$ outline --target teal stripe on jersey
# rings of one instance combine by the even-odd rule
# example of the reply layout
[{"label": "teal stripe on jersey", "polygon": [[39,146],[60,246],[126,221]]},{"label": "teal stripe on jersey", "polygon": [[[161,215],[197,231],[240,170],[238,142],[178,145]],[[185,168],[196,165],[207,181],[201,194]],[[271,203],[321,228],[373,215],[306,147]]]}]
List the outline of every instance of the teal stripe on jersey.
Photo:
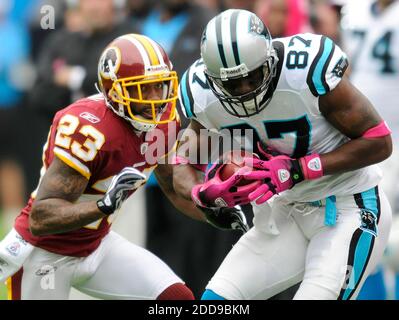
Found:
[{"label": "teal stripe on jersey", "polygon": [[317,92],[319,96],[320,95],[326,94],[329,90],[327,83],[325,81],[325,73],[329,63],[331,59],[331,55],[334,49],[334,44],[332,40],[323,36],[324,40],[325,38],[324,45],[324,49],[322,54],[316,65],[314,72],[312,76],[312,81]]},{"label": "teal stripe on jersey", "polygon": [[201,298],[201,300],[227,300],[221,296],[217,294],[213,291],[209,289],[206,289]]},{"label": "teal stripe on jersey", "polygon": [[186,114],[186,115],[188,118],[192,118],[193,116],[192,112],[191,111],[192,107],[190,103],[190,100],[188,94],[187,87],[187,83],[186,79],[188,76],[188,72],[187,70],[184,74],[180,83],[180,91],[182,99],[182,104],[185,110]]}]

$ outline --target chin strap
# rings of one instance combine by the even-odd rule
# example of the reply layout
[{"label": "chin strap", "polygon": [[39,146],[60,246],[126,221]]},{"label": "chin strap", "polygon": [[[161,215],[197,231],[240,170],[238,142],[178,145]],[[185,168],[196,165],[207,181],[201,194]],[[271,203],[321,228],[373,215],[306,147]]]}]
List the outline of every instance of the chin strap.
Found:
[{"label": "chin strap", "polygon": [[97,92],[103,95],[103,92],[101,91],[97,82],[96,81],[94,85],[96,87],[94,88],[98,91]]}]

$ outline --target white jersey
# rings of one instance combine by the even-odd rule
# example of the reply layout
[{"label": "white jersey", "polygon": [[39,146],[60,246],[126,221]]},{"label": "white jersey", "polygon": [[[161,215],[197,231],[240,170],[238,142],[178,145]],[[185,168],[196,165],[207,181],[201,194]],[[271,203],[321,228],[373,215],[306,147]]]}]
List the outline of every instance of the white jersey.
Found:
[{"label": "white jersey", "polygon": [[[221,131],[225,129],[248,129],[253,128],[254,142],[259,139],[278,151],[296,158],[313,153],[318,153],[322,154],[333,150],[345,143],[349,139],[332,126],[323,116],[319,110],[318,97],[334,89],[339,83],[347,65],[346,55],[327,37],[307,33],[285,38],[276,39],[273,43],[279,58],[277,75],[274,82],[276,88],[272,99],[268,106],[258,114],[247,118],[238,118],[231,115],[225,110],[217,98],[207,86],[204,73],[204,66],[201,60],[196,61],[186,72],[183,76],[180,85],[179,93],[182,110],[188,118],[196,120],[206,128]],[[377,185],[381,177],[378,167],[373,166],[341,174],[325,176],[319,179],[303,181],[290,190],[285,192],[284,196],[293,201],[317,201],[332,195],[343,195],[359,193]]]},{"label": "white jersey", "polygon": [[352,83],[362,91],[370,100],[384,119],[388,122],[393,131],[394,138],[399,139],[399,114],[398,110],[399,92],[399,1],[395,1],[380,14],[377,12],[376,1],[369,0],[350,1],[343,11],[342,25],[343,31],[343,45],[348,55],[352,69],[351,74]]}]

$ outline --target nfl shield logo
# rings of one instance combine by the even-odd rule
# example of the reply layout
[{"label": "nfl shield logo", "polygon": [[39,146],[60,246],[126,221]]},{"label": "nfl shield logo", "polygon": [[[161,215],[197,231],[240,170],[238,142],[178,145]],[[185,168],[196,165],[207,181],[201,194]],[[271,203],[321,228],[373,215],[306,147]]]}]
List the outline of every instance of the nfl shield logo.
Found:
[{"label": "nfl shield logo", "polygon": [[18,256],[18,255],[20,251],[20,246],[19,242],[14,242],[10,244],[6,247],[6,249],[10,254],[14,256]]}]

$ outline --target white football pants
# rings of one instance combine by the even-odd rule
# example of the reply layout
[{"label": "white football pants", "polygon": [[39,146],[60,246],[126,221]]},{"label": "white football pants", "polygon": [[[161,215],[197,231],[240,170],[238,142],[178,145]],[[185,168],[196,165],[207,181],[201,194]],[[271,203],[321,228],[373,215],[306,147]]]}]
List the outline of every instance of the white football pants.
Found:
[{"label": "white football pants", "polygon": [[128,241],[114,232],[112,230],[102,241],[99,247],[88,257],[81,258],[58,255],[35,247],[19,272],[9,279],[9,298],[34,299],[48,300],[53,299],[68,299],[72,287],[91,296],[102,299],[155,299],[167,288],[173,284],[183,282],[167,265],[152,253]]},{"label": "white football pants", "polygon": [[336,197],[337,218],[335,226],[324,225],[325,213],[325,206],[315,207],[311,205],[298,203],[292,204],[287,203],[277,196],[271,205],[265,204],[254,208],[254,227],[243,236],[231,250],[207,286],[209,290],[226,299],[267,299],[302,281],[294,299],[355,299],[365,279],[380,260],[387,243],[391,225],[391,208],[382,190],[374,188],[360,194],[340,197]]}]

